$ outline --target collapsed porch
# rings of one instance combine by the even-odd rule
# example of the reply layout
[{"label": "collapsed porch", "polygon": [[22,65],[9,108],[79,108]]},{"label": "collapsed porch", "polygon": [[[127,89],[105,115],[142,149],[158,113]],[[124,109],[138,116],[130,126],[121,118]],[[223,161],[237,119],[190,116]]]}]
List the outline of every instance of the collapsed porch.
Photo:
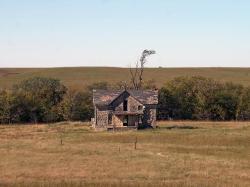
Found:
[{"label": "collapsed porch", "polygon": [[120,111],[115,111],[112,116],[110,120],[109,118],[109,122],[108,129],[120,128],[124,129],[125,128],[132,129],[136,129],[142,124],[142,120],[143,112],[138,112]]}]

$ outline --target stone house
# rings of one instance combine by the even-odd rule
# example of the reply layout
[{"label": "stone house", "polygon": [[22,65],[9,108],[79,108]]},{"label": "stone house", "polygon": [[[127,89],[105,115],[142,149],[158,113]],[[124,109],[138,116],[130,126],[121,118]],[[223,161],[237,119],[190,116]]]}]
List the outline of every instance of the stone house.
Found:
[{"label": "stone house", "polygon": [[92,124],[93,128],[98,129],[103,129],[107,130],[112,129],[117,129],[132,128],[136,129],[139,127],[144,127],[148,126],[155,127],[156,125],[156,110],[158,102],[158,90],[124,90],[120,91],[100,90],[93,90],[94,117],[92,120]]}]

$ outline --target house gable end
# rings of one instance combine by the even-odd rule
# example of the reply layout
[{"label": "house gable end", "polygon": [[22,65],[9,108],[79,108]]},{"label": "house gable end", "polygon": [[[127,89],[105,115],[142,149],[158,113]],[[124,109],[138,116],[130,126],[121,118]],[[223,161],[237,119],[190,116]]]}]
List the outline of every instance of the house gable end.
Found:
[{"label": "house gable end", "polygon": [[124,100],[129,98],[130,97],[134,99],[134,100],[142,105],[144,104],[142,103],[136,98],[128,92],[126,90],[123,92],[117,97],[109,104],[110,107],[115,108],[121,104],[122,104]]},{"label": "house gable end", "polygon": [[112,101],[109,105],[109,107],[113,108],[114,109],[118,106],[126,99],[131,95],[127,92],[125,91],[123,92]]}]

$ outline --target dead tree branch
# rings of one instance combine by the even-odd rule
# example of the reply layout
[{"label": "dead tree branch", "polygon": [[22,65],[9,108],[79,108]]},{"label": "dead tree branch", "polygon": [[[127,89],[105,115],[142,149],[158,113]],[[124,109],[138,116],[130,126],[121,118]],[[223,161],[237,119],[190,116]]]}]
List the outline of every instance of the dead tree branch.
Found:
[{"label": "dead tree branch", "polygon": [[134,69],[134,71],[132,67],[130,67],[131,81],[133,85],[133,88],[137,90],[142,88],[143,78],[144,67],[147,61],[147,57],[156,53],[154,50],[144,50],[142,53],[141,57],[140,58],[139,62],[137,61]]}]

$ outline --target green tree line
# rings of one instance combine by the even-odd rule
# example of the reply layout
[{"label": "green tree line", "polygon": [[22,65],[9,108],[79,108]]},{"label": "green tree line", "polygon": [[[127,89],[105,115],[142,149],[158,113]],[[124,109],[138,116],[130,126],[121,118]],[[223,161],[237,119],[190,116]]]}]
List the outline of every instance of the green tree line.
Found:
[{"label": "green tree line", "polygon": [[243,87],[242,85],[230,83],[223,83],[216,81],[212,79],[201,77],[178,77],[164,85],[159,92],[159,100],[158,119],[173,119],[206,120],[250,120],[250,87]]},{"label": "green tree line", "polygon": [[[4,124],[19,123],[49,123],[63,121],[89,121],[93,115],[92,92],[93,89],[122,89],[123,83],[118,83],[115,85],[111,85],[106,82],[101,82],[90,85],[81,91],[70,90],[57,79],[49,78],[36,77],[25,80],[14,86],[9,90],[0,89],[0,123]],[[250,87],[243,87],[242,85],[230,83],[225,83],[202,77],[178,77],[166,83],[159,91],[158,119],[179,119],[202,120],[250,120]],[[143,86],[146,89],[156,89],[155,82],[151,80],[144,83]]]}]

